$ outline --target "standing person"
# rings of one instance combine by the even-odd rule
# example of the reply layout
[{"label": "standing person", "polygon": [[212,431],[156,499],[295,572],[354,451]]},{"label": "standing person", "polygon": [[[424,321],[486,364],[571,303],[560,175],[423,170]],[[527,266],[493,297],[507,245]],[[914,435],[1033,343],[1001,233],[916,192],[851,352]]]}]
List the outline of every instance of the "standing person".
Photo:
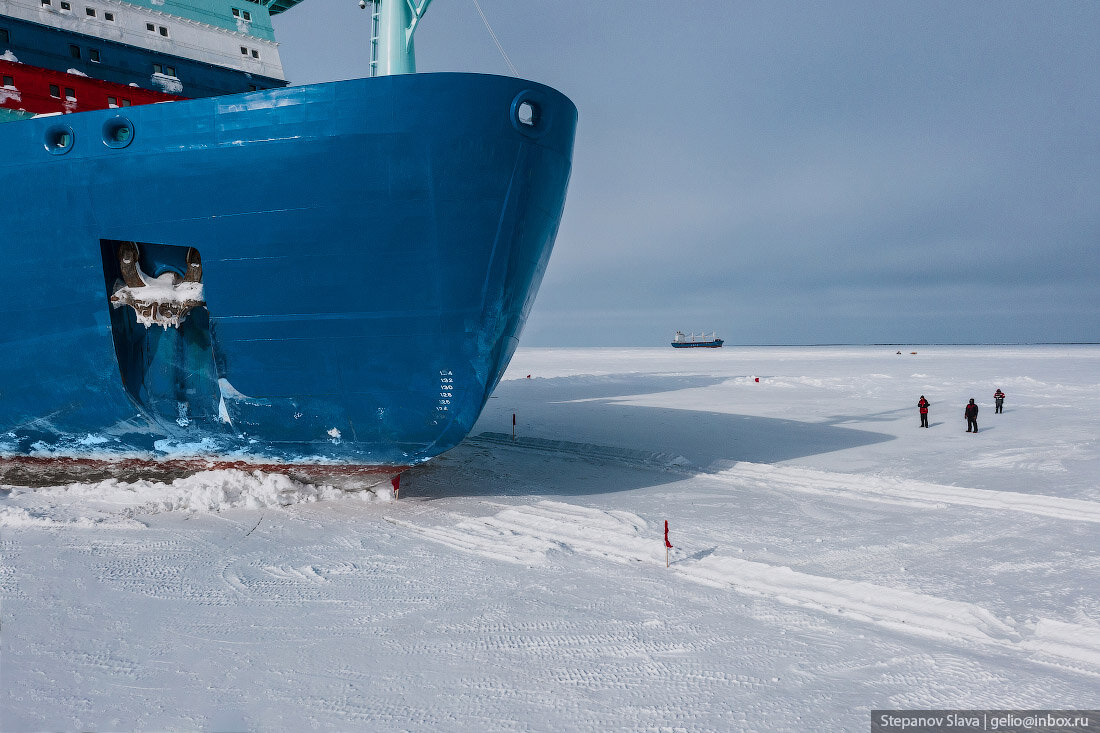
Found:
[{"label": "standing person", "polygon": [[921,395],[918,403],[921,423],[920,427],[928,428],[928,413],[930,404],[926,399],[924,395]]},{"label": "standing person", "polygon": [[1005,398],[1005,394],[998,387],[994,395],[995,401],[995,413],[999,414],[1003,412],[1003,402]]},{"label": "standing person", "polygon": [[976,404],[974,398],[971,398],[965,409],[964,413],[967,421],[967,432],[978,433],[977,424],[978,407]]}]

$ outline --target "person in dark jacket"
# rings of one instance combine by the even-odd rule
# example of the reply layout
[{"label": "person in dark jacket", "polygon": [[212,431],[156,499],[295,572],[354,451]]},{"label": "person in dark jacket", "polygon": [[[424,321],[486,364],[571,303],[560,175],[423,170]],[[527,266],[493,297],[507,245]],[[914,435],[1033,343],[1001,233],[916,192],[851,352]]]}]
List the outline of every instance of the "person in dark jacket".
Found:
[{"label": "person in dark jacket", "polygon": [[995,401],[995,413],[1003,413],[1003,403],[1005,398],[1005,394],[998,387],[994,395]]},{"label": "person in dark jacket", "polygon": [[930,404],[922,394],[918,402],[921,423],[920,427],[928,428],[928,409]]},{"label": "person in dark jacket", "polygon": [[977,425],[978,407],[975,402],[974,398],[971,398],[965,409],[964,413],[967,421],[967,433],[972,432],[977,433],[978,431]]}]

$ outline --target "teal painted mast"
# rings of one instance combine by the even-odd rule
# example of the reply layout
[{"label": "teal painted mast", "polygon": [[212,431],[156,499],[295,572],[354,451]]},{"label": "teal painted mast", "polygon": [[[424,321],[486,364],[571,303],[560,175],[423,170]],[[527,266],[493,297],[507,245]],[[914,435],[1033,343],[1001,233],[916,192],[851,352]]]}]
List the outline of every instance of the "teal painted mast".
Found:
[{"label": "teal painted mast", "polygon": [[[416,73],[413,37],[416,28],[432,0],[371,0],[372,26],[370,76],[377,76]],[[366,8],[366,3],[361,1],[360,6]]]}]

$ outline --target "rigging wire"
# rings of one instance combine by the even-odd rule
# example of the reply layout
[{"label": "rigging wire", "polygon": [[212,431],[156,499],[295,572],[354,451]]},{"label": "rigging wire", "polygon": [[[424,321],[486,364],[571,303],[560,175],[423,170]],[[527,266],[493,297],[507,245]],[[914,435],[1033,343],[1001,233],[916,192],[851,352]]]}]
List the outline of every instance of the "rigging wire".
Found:
[{"label": "rigging wire", "polygon": [[488,21],[478,1],[479,0],[472,0],[472,1],[495,44],[511,71],[513,76],[518,77],[519,75],[514,65],[513,65]]}]

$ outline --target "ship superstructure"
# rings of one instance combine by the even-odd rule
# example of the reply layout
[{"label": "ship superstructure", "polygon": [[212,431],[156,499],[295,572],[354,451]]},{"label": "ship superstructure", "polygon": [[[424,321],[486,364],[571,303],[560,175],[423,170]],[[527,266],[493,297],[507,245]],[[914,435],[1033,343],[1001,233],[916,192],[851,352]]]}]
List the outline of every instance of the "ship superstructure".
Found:
[{"label": "ship superstructure", "polygon": [[269,6],[249,0],[190,0],[183,2],[164,0],[0,0],[0,71],[3,83],[0,106],[15,113],[75,112],[186,98],[205,97],[286,86],[270,16],[288,8],[287,1]]}]

